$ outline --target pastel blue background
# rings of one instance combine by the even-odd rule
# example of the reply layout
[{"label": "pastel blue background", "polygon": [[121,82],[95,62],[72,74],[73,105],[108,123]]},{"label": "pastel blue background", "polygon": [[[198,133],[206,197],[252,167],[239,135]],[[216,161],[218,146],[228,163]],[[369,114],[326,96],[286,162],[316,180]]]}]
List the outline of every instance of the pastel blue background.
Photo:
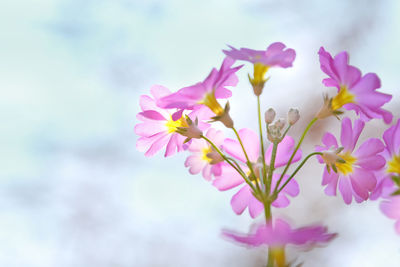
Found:
[{"label": "pastel blue background", "polygon": [[[135,149],[136,136],[133,131],[139,96],[148,93],[152,84],[162,84],[173,90],[201,81],[214,66],[220,66],[226,44],[262,49],[275,41],[281,41],[296,50],[297,56],[293,69],[271,71],[271,76],[262,99],[263,109],[273,106],[282,117],[292,105],[301,109],[302,119],[293,129],[292,135],[298,134],[320,105],[322,93],[329,91],[322,86],[317,53],[321,44],[333,54],[346,49],[351,55],[351,62],[365,72],[376,72],[381,77],[383,90],[394,95],[393,101],[386,107],[398,118],[400,113],[399,64],[400,3],[396,1],[361,0],[317,1],[205,0],[201,1],[125,0],[48,0],[22,1],[2,0],[0,8],[0,267],[44,267],[223,266],[263,266],[266,256],[265,249],[248,250],[221,239],[219,230],[226,228],[246,231],[252,221],[248,215],[236,216],[229,207],[229,200],[233,192],[220,193],[199,176],[191,176],[182,164],[187,154],[165,159],[160,155],[147,159]],[[313,160],[297,176],[303,193],[289,208],[273,212],[289,219],[297,226],[321,221],[340,236],[327,247],[305,252],[290,248],[288,258],[306,262],[305,266],[397,267],[400,261],[400,237],[394,234],[393,221],[383,216],[378,209],[378,201],[346,206],[340,198],[326,197],[320,185],[322,166]],[[246,66],[239,74],[241,81],[233,91],[232,114],[238,127],[256,127],[255,101],[246,79],[250,66]],[[326,129],[339,133],[339,122],[330,118],[319,123],[308,138],[304,150],[311,151]],[[375,120],[367,126],[362,138],[381,135],[387,126]]]}]

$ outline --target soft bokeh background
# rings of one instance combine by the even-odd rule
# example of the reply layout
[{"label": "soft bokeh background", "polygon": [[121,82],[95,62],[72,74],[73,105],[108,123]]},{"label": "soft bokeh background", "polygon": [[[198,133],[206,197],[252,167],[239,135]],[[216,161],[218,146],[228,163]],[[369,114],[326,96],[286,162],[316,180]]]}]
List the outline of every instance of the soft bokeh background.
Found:
[{"label": "soft bokeh background", "polygon": [[[220,228],[226,228],[246,231],[252,221],[248,215],[235,216],[228,203],[233,192],[220,193],[199,176],[191,176],[183,166],[184,154],[165,159],[160,155],[147,159],[135,149],[136,136],[133,131],[139,95],[147,93],[152,84],[158,83],[175,90],[203,79],[214,65],[218,67],[223,58],[221,51],[228,44],[262,49],[272,42],[281,41],[297,50],[297,57],[293,68],[286,70],[274,69],[262,99],[263,109],[273,106],[282,117],[290,106],[301,108],[302,121],[294,127],[292,134],[298,134],[320,105],[323,89],[317,56],[321,44],[333,53],[348,49],[351,55],[351,62],[365,72],[376,72],[381,77],[384,91],[395,95],[388,107],[399,118],[400,92],[399,88],[400,2],[380,0],[297,1],[239,0],[200,1],[180,0],[49,0],[21,1],[3,0],[0,4],[0,144],[0,266],[60,267],[207,266],[263,266],[266,256],[265,249],[248,250],[221,239]],[[326,197],[320,185],[322,168],[314,159],[298,175],[302,193],[289,208],[273,212],[289,219],[299,226],[310,223],[322,222],[341,235],[327,247],[305,252],[291,249],[288,258],[306,262],[305,266],[397,267],[400,261],[400,237],[395,235],[392,222],[379,212],[377,201],[346,206],[340,198]],[[254,100],[246,76],[251,67],[247,66],[239,73],[241,80],[231,101],[232,113],[237,125],[244,127],[256,127]],[[311,150],[328,128],[338,134],[339,122],[331,118],[318,124],[308,138],[304,150]],[[362,139],[371,134],[379,136],[387,126],[375,121],[367,126]]]}]

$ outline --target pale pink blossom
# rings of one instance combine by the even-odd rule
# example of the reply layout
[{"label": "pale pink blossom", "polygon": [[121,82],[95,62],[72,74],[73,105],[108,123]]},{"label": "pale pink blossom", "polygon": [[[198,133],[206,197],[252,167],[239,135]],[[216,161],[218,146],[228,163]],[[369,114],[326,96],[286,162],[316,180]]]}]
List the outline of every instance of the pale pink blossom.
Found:
[{"label": "pale pink blossom", "polygon": [[[145,153],[145,156],[152,156],[166,146],[166,148],[164,156],[169,156],[181,151],[184,149],[184,140],[187,138],[176,132],[178,127],[186,127],[187,123],[183,115],[175,120],[172,117],[176,109],[166,109],[158,107],[156,103],[159,99],[172,93],[167,88],[160,85],[154,85],[150,90],[151,96],[143,95],[140,98],[140,105],[142,112],[137,113],[137,119],[142,121],[135,126],[135,133],[141,137],[137,141],[136,145],[138,150]],[[199,109],[188,115],[194,120],[197,117],[204,119],[209,117],[209,111]],[[198,127],[203,130],[207,128],[209,125],[203,123]]]},{"label": "pale pink blossom", "polygon": [[192,110],[200,107],[204,105],[208,107],[217,115],[221,115],[224,111],[216,99],[225,99],[231,97],[232,93],[225,87],[232,86],[236,86],[238,79],[235,73],[242,66],[232,67],[234,60],[227,57],[224,60],[219,70],[214,67],[205,80],[197,83],[191,86],[185,87],[172,94],[157,100],[157,104],[161,107],[166,108],[177,108],[181,110],[188,109]]},{"label": "pale pink blossom", "polygon": [[[192,154],[187,158],[185,162],[185,166],[189,168],[189,172],[192,174],[197,174],[202,172],[203,177],[207,180],[211,180],[214,175],[221,175],[221,167],[223,159],[206,140],[202,139],[193,140],[188,149]],[[206,137],[212,141],[218,148],[222,149],[224,138],[223,132],[218,130],[211,128],[206,132]]]},{"label": "pale pink blossom", "polygon": [[245,48],[240,48],[239,50],[231,46],[228,47],[232,50],[222,50],[226,55],[236,60],[241,60],[250,62],[254,64],[259,63],[269,67],[279,67],[286,68],[291,67],[296,55],[295,51],[289,48],[285,49],[286,46],[282,43],[276,42],[268,46],[267,50],[256,50]]},{"label": "pale pink blossom", "polygon": [[364,121],[368,121],[374,118],[383,119],[385,123],[391,123],[393,115],[389,111],[382,109],[383,105],[391,100],[392,96],[391,95],[378,92],[377,89],[381,87],[380,78],[374,73],[368,73],[363,76],[361,75],[361,71],[356,67],[349,65],[349,54],[345,51],[338,54],[333,58],[322,46],[319,51],[319,58],[322,71],[330,77],[323,80],[323,84],[328,87],[337,87],[338,93],[332,100],[331,106],[332,110],[337,110],[343,106],[346,110],[354,110],[360,117]]},{"label": "pale pink blossom", "polygon": [[[264,210],[263,205],[258,199],[253,196],[251,187],[247,184],[244,184],[242,188],[232,197],[231,204],[233,211],[238,214],[242,214],[247,207],[252,218],[256,217]],[[241,138],[250,160],[255,170],[256,175],[260,176],[257,161],[261,155],[260,150],[260,142],[257,134],[249,129],[244,128],[239,131],[239,135]],[[231,189],[245,183],[243,179],[232,167],[227,164],[222,164],[222,174],[216,177],[212,184],[219,190],[223,191]],[[292,137],[286,136],[278,146],[275,164],[276,168],[286,165],[294,150],[295,143]],[[224,151],[239,161],[242,169],[249,175],[250,171],[246,164],[246,158],[238,141],[227,138],[224,143]],[[299,194],[299,186],[295,179],[292,179],[280,193],[272,204],[275,207],[285,207],[289,205],[290,201],[288,196],[294,197]],[[266,164],[269,164],[272,152],[272,145],[271,143],[265,153]],[[281,174],[274,173],[271,186],[273,190]],[[301,156],[301,150],[297,150],[292,162],[296,162],[300,160]],[[283,178],[281,185],[290,177],[286,174]]]},{"label": "pale pink blossom", "polygon": [[[343,146],[343,150],[337,155],[346,162],[344,163],[336,163],[337,173],[332,169],[328,172],[328,167],[324,169],[322,185],[326,185],[325,191],[326,195],[335,196],[338,188],[346,204],[351,204],[353,196],[357,202],[361,202],[367,200],[370,194],[375,188],[377,181],[375,173],[385,166],[385,159],[378,154],[383,151],[384,147],[381,141],[376,138],[368,138],[358,149],[354,151],[356,144],[365,124],[362,120],[355,120],[353,128],[350,119],[346,117],[342,119],[341,136],[341,145],[339,146],[337,141],[333,134],[328,132],[323,137],[322,141],[325,146],[317,146],[316,151],[322,151],[335,150]],[[321,156],[319,158],[320,163],[326,163]]]},{"label": "pale pink blossom", "polygon": [[275,219],[273,224],[272,221],[267,224],[261,224],[253,228],[253,230],[248,234],[239,234],[228,230],[223,231],[223,236],[242,244],[252,247],[256,247],[264,245],[274,248],[282,248],[290,244],[299,246],[304,245],[310,246],[330,242],[337,234],[328,233],[327,228],[319,225],[315,225],[294,229],[287,222],[282,219]]}]

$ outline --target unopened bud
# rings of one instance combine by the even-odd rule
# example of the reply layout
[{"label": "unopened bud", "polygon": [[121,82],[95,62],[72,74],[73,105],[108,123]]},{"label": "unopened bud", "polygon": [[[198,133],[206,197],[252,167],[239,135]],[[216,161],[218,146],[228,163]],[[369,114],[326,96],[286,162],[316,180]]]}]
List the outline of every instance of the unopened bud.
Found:
[{"label": "unopened bud", "polygon": [[272,125],[269,125],[268,128],[268,136],[267,136],[269,141],[274,142],[279,141],[281,137],[281,131],[279,127],[275,125],[277,124],[276,123]]},{"label": "unopened bud", "polygon": [[268,124],[272,123],[274,121],[276,114],[275,110],[273,108],[269,108],[265,113],[265,122]]},{"label": "unopened bud", "polygon": [[281,130],[283,129],[286,123],[286,120],[282,118],[280,118],[273,124]]},{"label": "unopened bud", "polygon": [[299,120],[300,116],[299,111],[298,109],[290,108],[288,112],[288,123],[291,125],[293,125]]}]

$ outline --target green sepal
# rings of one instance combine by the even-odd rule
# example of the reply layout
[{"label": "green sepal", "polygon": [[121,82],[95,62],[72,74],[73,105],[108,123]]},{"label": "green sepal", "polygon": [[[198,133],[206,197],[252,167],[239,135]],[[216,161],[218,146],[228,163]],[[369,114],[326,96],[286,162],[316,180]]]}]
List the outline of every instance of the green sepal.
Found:
[{"label": "green sepal", "polygon": [[336,166],[337,165],[332,164],[331,166],[332,170],[336,173],[338,172]]},{"label": "green sepal", "polygon": [[400,187],[400,176],[393,175],[391,178],[396,185]]},{"label": "green sepal", "polygon": [[390,195],[392,196],[396,196],[400,195],[400,189],[397,190]]}]

